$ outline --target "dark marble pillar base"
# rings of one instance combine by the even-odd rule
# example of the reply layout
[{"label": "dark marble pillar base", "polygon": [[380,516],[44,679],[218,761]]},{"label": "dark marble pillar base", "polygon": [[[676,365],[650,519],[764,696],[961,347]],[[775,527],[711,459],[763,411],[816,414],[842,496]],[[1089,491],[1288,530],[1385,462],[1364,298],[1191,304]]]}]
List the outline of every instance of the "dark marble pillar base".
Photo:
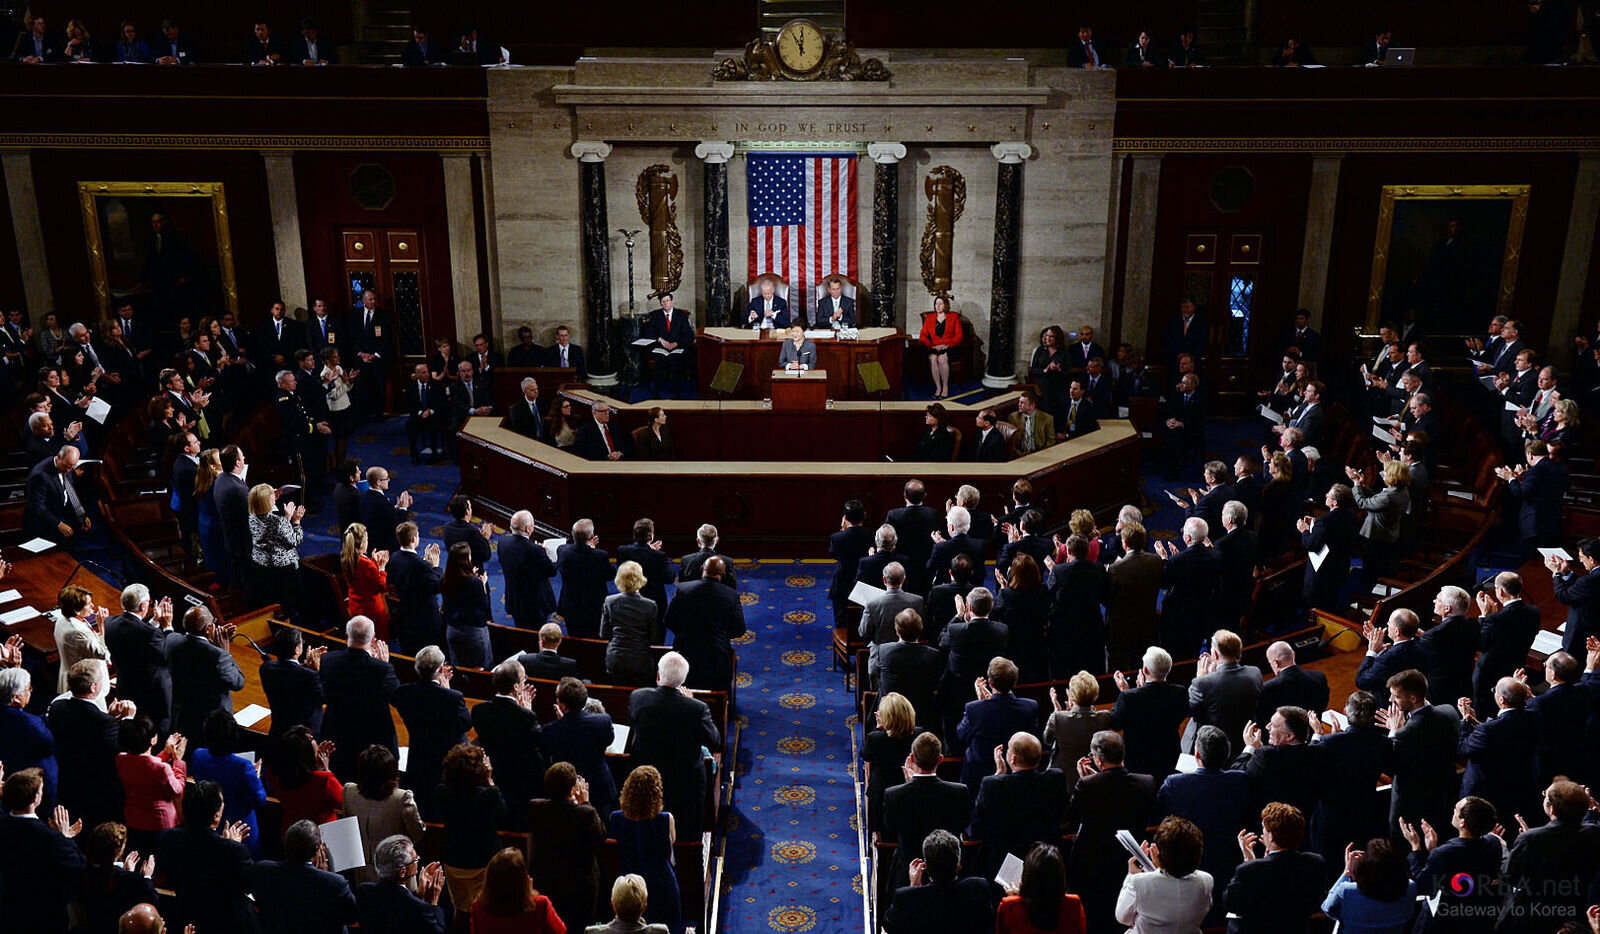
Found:
[{"label": "dark marble pillar base", "polygon": [[621,357],[615,348],[616,336],[612,311],[609,233],[604,162],[580,162],[580,182],[583,264],[585,291],[586,346],[591,381],[604,385],[616,380],[616,361]]},{"label": "dark marble pillar base", "polygon": [[704,166],[704,274],[706,283],[705,318],[707,326],[727,326],[731,323],[728,214],[728,168],[726,162],[705,161]]},{"label": "dark marble pillar base", "polygon": [[898,161],[875,163],[872,256],[872,295],[873,325],[883,327],[893,326],[898,283],[899,250],[898,229],[899,165]]}]

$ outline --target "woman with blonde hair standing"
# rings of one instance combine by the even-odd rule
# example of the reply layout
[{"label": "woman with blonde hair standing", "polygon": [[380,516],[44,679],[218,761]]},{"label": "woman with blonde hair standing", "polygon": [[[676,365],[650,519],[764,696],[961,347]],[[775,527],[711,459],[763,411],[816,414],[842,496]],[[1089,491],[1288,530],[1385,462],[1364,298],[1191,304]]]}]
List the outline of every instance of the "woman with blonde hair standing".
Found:
[{"label": "woman with blonde hair standing", "polygon": [[655,601],[642,595],[641,591],[647,582],[639,562],[625,561],[619,565],[614,582],[619,592],[606,597],[602,607],[600,638],[609,640],[606,650],[606,672],[612,683],[621,685],[646,686],[654,683],[656,664],[650,650],[658,636],[658,606]]},{"label": "woman with blonde hair standing", "polygon": [[341,550],[340,563],[347,589],[347,613],[349,617],[364,615],[373,620],[376,638],[387,642],[389,638],[389,615],[386,596],[387,584],[386,568],[390,554],[385,550],[369,553],[369,536],[366,527],[360,523],[352,523],[344,532]]},{"label": "woman with blonde hair standing", "polygon": [[281,514],[278,510],[278,491],[269,484],[258,484],[251,488],[248,498],[252,569],[250,582],[255,592],[253,596],[257,606],[275,602],[281,605],[284,618],[292,619],[298,607],[299,579],[299,547],[303,540],[301,523],[306,511],[304,505],[285,503]]},{"label": "woman with blonde hair standing", "polygon": [[226,550],[221,521],[212,492],[213,485],[222,472],[219,450],[212,448],[203,451],[199,456],[195,480],[194,497],[197,508],[198,534],[202,558],[207,568],[213,572],[216,581],[209,588],[212,593],[230,586],[232,579],[232,565]]}]

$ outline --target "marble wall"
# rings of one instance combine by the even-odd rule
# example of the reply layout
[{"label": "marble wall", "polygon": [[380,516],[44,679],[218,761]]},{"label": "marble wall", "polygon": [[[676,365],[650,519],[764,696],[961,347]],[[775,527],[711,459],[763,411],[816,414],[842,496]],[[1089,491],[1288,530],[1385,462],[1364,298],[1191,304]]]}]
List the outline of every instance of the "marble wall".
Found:
[{"label": "marble wall", "polygon": [[[858,179],[858,278],[870,286],[873,168],[864,151],[867,142],[903,142],[909,151],[900,166],[899,285],[895,322],[914,334],[931,302],[922,280],[918,253],[927,215],[923,182],[932,167],[948,164],[961,172],[967,185],[966,209],[956,226],[952,293],[979,340],[988,342],[997,163],[988,146],[999,141],[1028,141],[1035,151],[1024,167],[1016,361],[1023,370],[1038,331],[1049,324],[1104,326],[1103,289],[1114,166],[1111,151],[1115,74],[1032,67],[1019,60],[916,59],[898,62],[884,55],[895,79],[885,84],[711,84],[711,60],[581,61],[573,68],[513,69],[489,73],[494,251],[499,299],[492,316],[502,336],[527,323],[544,342],[556,324],[581,322],[582,286],[577,163],[568,150],[574,140],[594,138],[614,147],[605,164],[610,227],[642,227],[633,190],[640,171],[652,164],[667,163],[679,178],[677,225],[683,240],[684,268],[677,299],[704,323],[703,170],[693,148],[700,140],[853,146],[864,150]],[[729,265],[735,309],[748,271],[747,190],[743,154],[729,161]],[[626,313],[628,281],[621,236],[612,233],[612,306]],[[643,234],[636,248],[635,294],[639,311],[649,308],[649,240]]]}]

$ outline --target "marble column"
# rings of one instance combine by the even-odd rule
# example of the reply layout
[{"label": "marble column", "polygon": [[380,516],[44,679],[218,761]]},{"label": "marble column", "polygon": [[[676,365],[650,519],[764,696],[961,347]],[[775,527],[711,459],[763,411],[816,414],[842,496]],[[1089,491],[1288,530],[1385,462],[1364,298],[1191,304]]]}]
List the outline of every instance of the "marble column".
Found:
[{"label": "marble column", "polygon": [[1328,279],[1342,156],[1326,156],[1313,159],[1299,283],[1297,308],[1306,308],[1310,313],[1312,327],[1321,328]]},{"label": "marble column", "polygon": [[1024,142],[1002,142],[991,146],[991,153],[999,162],[997,179],[990,317],[990,337],[983,386],[1001,390],[1017,381],[1015,344],[1018,267],[1021,222],[1023,162],[1032,155],[1032,147]]},{"label": "marble column", "polygon": [[262,157],[267,186],[278,277],[278,296],[291,311],[298,307],[310,307],[305,271],[304,254],[298,212],[298,203],[292,153],[263,152]]},{"label": "marble column", "polygon": [[894,327],[899,265],[899,164],[906,156],[906,147],[900,142],[874,142],[867,145],[867,154],[875,162],[872,252],[871,256],[873,325],[881,327]]},{"label": "marble column", "polygon": [[0,166],[3,170],[27,308],[30,320],[36,328],[42,323],[45,312],[55,309],[47,262],[29,150],[0,153]]},{"label": "marble column", "polygon": [[1162,157],[1158,154],[1136,154],[1131,157],[1133,165],[1127,212],[1127,238],[1125,262],[1123,272],[1123,295],[1120,340],[1148,349],[1150,310],[1150,284],[1153,273],[1155,249],[1157,209]]},{"label": "marble column", "polygon": [[735,151],[732,142],[701,142],[695,149],[695,155],[704,162],[703,235],[704,273],[706,288],[704,313],[706,326],[720,327],[730,325],[730,299],[728,161]]},{"label": "marble column", "polygon": [[440,154],[443,170],[445,209],[456,331],[461,339],[484,330],[476,231],[477,227],[472,188],[472,154]]},{"label": "marble column", "polygon": [[571,147],[571,154],[580,161],[580,198],[583,268],[587,331],[585,338],[590,384],[600,387],[617,385],[616,356],[611,305],[611,278],[604,162],[613,149],[610,145],[601,141],[578,140]]},{"label": "marble column", "polygon": [[1571,337],[1579,331],[1582,300],[1587,288],[1588,276],[1594,274],[1589,265],[1596,235],[1597,220],[1600,216],[1600,156],[1582,156],[1580,160],[1574,185],[1571,208],[1563,259],[1558,278],[1557,291],[1552,317],[1549,345],[1558,364],[1571,366],[1573,345]]}]

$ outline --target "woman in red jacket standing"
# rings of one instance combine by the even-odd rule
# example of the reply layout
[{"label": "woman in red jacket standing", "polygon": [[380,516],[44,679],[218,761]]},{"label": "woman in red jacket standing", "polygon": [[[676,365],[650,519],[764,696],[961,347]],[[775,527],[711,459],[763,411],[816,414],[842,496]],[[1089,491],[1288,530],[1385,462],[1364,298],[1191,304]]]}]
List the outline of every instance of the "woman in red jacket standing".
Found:
[{"label": "woman in red jacket standing", "polygon": [[959,315],[950,312],[948,301],[944,296],[935,296],[933,307],[933,313],[924,317],[919,341],[928,348],[930,368],[934,385],[933,399],[949,398],[949,352],[962,343],[963,333]]},{"label": "woman in red jacket standing", "polygon": [[368,530],[360,523],[353,523],[345,530],[341,552],[341,565],[347,589],[347,611],[350,617],[364,615],[373,620],[376,639],[385,641],[389,639],[389,617],[386,598],[387,582],[386,568],[389,558],[389,551],[379,551],[368,556]]},{"label": "woman in red jacket standing", "polygon": [[118,732],[119,753],[114,763],[125,794],[124,822],[128,829],[130,846],[146,854],[154,853],[156,838],[160,832],[177,826],[177,802],[181,799],[187,775],[183,758],[186,748],[186,739],[178,733],[170,734],[164,747],[157,755],[156,744],[159,737],[153,721],[149,717],[141,715],[120,724]]}]

